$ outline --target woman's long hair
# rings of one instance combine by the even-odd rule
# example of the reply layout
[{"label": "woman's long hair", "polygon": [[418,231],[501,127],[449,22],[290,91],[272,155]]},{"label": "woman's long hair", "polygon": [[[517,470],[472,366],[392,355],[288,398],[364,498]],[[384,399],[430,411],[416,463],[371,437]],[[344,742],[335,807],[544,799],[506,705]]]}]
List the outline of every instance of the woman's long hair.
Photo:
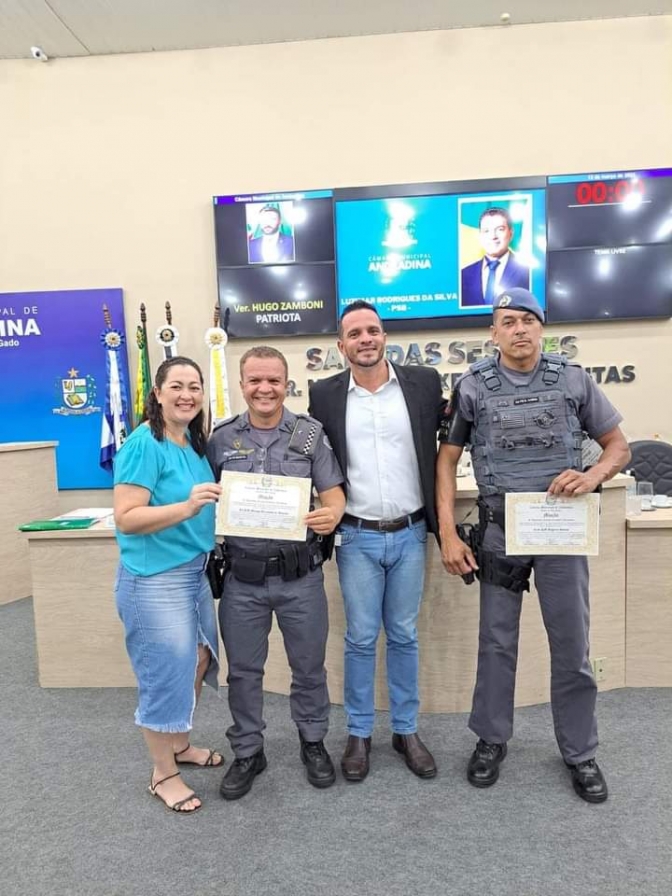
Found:
[{"label": "woman's long hair", "polygon": [[[148,421],[153,437],[162,442],[165,438],[165,424],[161,407],[153,388],[146,397],[143,414],[141,422]],[[160,390],[166,379],[170,368],[180,365],[193,367],[198,373],[202,388],[204,384],[204,377],[199,365],[194,361],[186,357],[176,356],[163,361],[156,371],[155,380],[155,387]],[[203,407],[193,420],[189,423],[188,428],[192,447],[200,457],[204,457],[206,449],[205,416]]]}]

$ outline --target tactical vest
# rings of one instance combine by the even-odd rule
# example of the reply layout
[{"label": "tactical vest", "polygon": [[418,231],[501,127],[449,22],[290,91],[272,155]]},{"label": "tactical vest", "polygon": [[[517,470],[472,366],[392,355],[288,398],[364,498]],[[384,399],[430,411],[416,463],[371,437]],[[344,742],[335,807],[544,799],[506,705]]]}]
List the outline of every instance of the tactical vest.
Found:
[{"label": "tactical vest", "polygon": [[469,367],[477,383],[477,401],[471,439],[474,474],[482,495],[494,495],[508,492],[545,491],[556,476],[565,469],[582,469],[581,459],[582,429],[575,404],[568,392],[566,381],[566,358],[552,354],[542,354],[538,368],[531,380],[523,386],[515,386],[500,369],[493,358],[484,359]]}]

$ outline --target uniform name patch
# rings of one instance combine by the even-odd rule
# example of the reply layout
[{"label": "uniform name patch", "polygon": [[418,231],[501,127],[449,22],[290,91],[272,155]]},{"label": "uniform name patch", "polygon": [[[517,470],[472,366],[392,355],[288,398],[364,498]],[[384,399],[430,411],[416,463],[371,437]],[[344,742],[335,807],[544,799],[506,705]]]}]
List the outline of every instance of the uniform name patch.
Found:
[{"label": "uniform name patch", "polygon": [[539,396],[530,396],[528,397],[516,398],[513,402],[514,405],[523,405],[535,403],[538,403],[540,400]]}]

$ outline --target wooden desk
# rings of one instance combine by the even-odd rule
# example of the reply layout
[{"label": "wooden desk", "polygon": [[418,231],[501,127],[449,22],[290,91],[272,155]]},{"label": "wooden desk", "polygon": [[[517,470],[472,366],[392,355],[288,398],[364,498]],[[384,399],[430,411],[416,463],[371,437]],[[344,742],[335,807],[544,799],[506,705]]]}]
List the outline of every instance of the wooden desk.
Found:
[{"label": "wooden desk", "polygon": [[3,491],[0,508],[0,605],[29,596],[32,592],[28,544],[16,527],[31,520],[49,518],[58,513],[58,498],[55,453],[57,442],[44,442],[0,443],[0,479]]},{"label": "wooden desk", "polygon": [[[99,524],[89,530],[27,533],[34,579],[34,599],[40,682],[43,687],[97,687],[134,685],[134,680],[124,649],[122,628],[114,607],[113,584],[118,555],[113,532]],[[477,584],[470,586],[444,572],[433,538],[428,549],[425,592],[419,618],[421,711],[429,712],[468,711],[475,677],[479,604]],[[625,480],[609,483],[603,494],[601,525],[601,555],[591,559],[592,587],[592,654],[605,658],[606,679],[599,686],[606,689],[625,686]],[[549,698],[549,653],[535,591],[524,598],[516,702],[518,706],[546,702]],[[342,703],[344,614],[334,561],[324,568],[331,623],[326,660],[332,702]],[[268,691],[289,694],[290,676],[280,633],[273,627],[264,685]],[[476,490],[472,480],[459,479],[458,518],[464,518],[475,505]],[[383,710],[387,707],[383,636],[380,637],[375,704]]]},{"label": "wooden desk", "polygon": [[637,516],[627,515],[627,592],[628,596],[626,624],[626,682],[628,687],[657,686],[672,686],[672,509],[657,509]]},{"label": "wooden desk", "polygon": [[33,600],[40,686],[45,687],[112,687],[135,686],[135,681],[125,649],[122,626],[116,612],[113,589],[118,560],[118,553],[114,531],[99,523],[87,530],[51,531],[24,533],[29,545],[33,584]]},{"label": "wooden desk", "polygon": [[[445,574],[438,548],[433,538],[428,546],[424,596],[419,617],[421,712],[464,712],[470,710],[477,660],[479,603],[478,583],[466,586],[460,578]],[[600,556],[590,559],[591,585],[591,656],[605,658],[605,678],[599,684],[601,691],[625,686],[625,484],[627,477],[619,477],[606,485],[602,497]],[[520,642],[515,703],[519,705],[531,705],[550,700],[550,657],[536,592],[533,588],[524,598],[520,629]],[[331,699],[342,704],[343,682],[343,640],[345,624],[335,562],[325,569],[330,618],[330,633],[327,649],[327,663]],[[459,479],[458,485],[457,519],[463,519],[475,505],[476,489],[473,480]],[[376,689],[376,708],[388,708],[383,635],[378,646]],[[289,675],[284,658],[275,650],[268,666],[274,673],[267,677],[276,685],[281,684],[280,692],[288,693]],[[270,691],[277,688],[266,683]]]}]

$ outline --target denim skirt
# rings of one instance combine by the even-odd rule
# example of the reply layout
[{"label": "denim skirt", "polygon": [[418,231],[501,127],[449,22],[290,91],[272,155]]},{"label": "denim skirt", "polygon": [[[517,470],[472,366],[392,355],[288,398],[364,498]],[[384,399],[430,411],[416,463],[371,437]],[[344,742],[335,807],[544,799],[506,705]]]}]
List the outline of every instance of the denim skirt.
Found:
[{"label": "denim skirt", "polygon": [[217,624],[212,593],[204,571],[208,554],[199,554],[195,559],[165,572],[146,577],[133,575],[120,564],[115,581],[115,596],[118,614],[124,626],[126,647],[138,684],[138,706],[135,713],[135,724],[165,734],[191,731],[195,701],[194,683],[198,659],[198,644],[206,646],[210,653],[210,662],[204,681],[216,689],[219,665]]}]

